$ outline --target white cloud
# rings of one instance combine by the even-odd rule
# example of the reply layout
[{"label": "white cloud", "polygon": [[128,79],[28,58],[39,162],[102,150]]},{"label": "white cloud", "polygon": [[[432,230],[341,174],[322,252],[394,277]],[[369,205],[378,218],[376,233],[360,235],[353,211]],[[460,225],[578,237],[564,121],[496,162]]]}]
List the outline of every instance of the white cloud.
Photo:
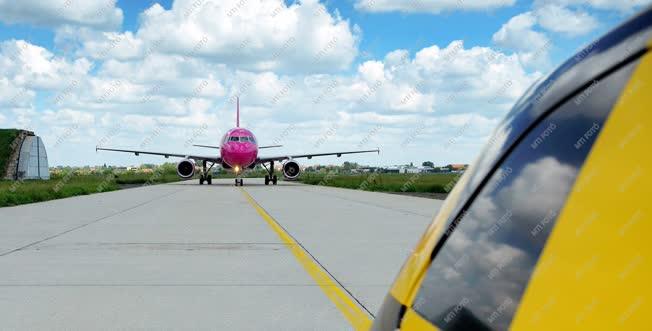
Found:
[{"label": "white cloud", "polygon": [[[523,271],[533,269],[536,263],[538,254],[536,250],[544,246],[546,237],[541,235],[533,237],[531,233],[532,229],[542,222],[543,217],[555,217],[559,212],[559,198],[567,195],[579,169],[568,164],[563,163],[552,157],[544,157],[533,161],[519,171],[504,173],[507,177],[503,177],[500,172],[493,175],[484,191],[493,193],[479,195],[470,209],[447,243],[447,254],[442,254],[437,266],[443,266],[443,273],[428,273],[429,282],[425,282],[443,298],[452,301],[459,297],[460,293],[467,296],[480,316],[489,316],[505,298],[519,298],[523,289],[519,284],[526,284],[529,273]],[[517,306],[512,304],[504,307],[504,313],[491,323],[497,328],[506,329]],[[477,289],[492,289],[489,291],[481,291]],[[468,249],[473,244],[477,249]],[[453,284],[457,286],[441,286]]]},{"label": "white cloud", "polygon": [[233,68],[261,71],[302,72],[329,72],[347,69],[358,54],[359,31],[336,13],[330,14],[318,0],[308,0],[288,6],[281,0],[244,1],[238,0],[212,1],[176,0],[169,11],[156,3],[140,15],[140,28],[136,32],[114,33],[94,33],[86,31],[59,31],[60,39],[64,39],[63,34],[78,34],[81,45],[78,53],[99,59],[132,59],[158,53],[182,56],[186,58],[201,58],[216,63],[227,63]]},{"label": "white cloud", "polygon": [[112,59],[122,60],[133,59],[143,56],[144,49],[142,40],[135,38],[132,32],[128,31],[124,33],[108,32],[95,32],[95,38],[87,40],[83,45],[83,49],[79,51],[81,55],[86,55],[92,58],[101,60]]},{"label": "white cloud", "polygon": [[[511,184],[500,191],[498,202],[500,206],[497,210],[507,210],[506,206],[514,206],[513,214],[518,219],[528,220],[532,223],[516,225],[532,229],[540,219],[537,219],[537,215],[544,215],[550,211],[557,211],[558,197],[567,195],[578,170],[571,165],[563,163],[553,157],[545,157],[523,168],[522,172],[518,175]],[[527,201],[537,201],[536,205],[527,205]],[[523,195],[522,192],[532,192],[528,195]],[[543,188],[533,192],[533,188]],[[551,180],[557,185],[551,185]]]},{"label": "white cloud", "polygon": [[548,42],[548,38],[543,33],[533,30],[533,29],[537,23],[537,16],[531,12],[526,12],[513,17],[506,23],[493,35],[492,40],[500,46],[514,49],[530,51],[540,48]]},{"label": "white cloud", "polygon": [[492,37],[493,42],[499,46],[504,48],[516,50],[516,54],[521,62],[525,65],[530,67],[547,68],[549,65],[549,51],[552,46],[551,40],[543,33],[535,30],[537,23],[537,15],[533,12],[529,11],[513,17],[498,30]]},{"label": "white cloud", "polygon": [[[572,37],[586,34],[596,29],[599,24],[598,19],[587,10],[620,11],[621,15],[626,14],[646,4],[652,3],[651,0],[617,1],[609,0],[555,0],[545,1],[539,0],[534,2],[531,11],[525,12],[511,18],[493,37],[494,42],[510,48],[530,51],[546,44],[547,37],[533,28],[538,27],[554,33],[561,33]],[[522,35],[523,41],[518,39]]]},{"label": "white cloud", "polygon": [[92,63],[85,58],[81,58],[71,61],[61,57],[57,57],[45,48],[31,44],[22,40],[9,40],[0,42],[0,77],[4,77],[11,80],[15,86],[19,86],[31,89],[41,89],[54,90],[63,88],[66,83],[86,76],[92,67]]},{"label": "white cloud", "polygon": [[621,12],[626,13],[651,3],[651,0],[625,0],[627,1],[619,0],[538,0],[534,3],[538,5],[552,4],[556,4],[564,6],[589,6],[601,10],[617,10]]},{"label": "white cloud", "polygon": [[553,45],[551,39],[542,30],[549,32],[562,34],[568,37],[575,37],[588,34],[596,29],[599,25],[598,19],[591,14],[597,10],[619,11],[621,16],[647,3],[651,3],[651,0],[622,1],[600,0],[554,0],[548,1],[538,0],[533,3],[530,11],[524,12],[513,17],[500,28],[492,37],[494,43],[505,48],[515,50],[521,62],[530,67],[548,68],[550,63],[549,58],[549,52]]},{"label": "white cloud", "polygon": [[[469,49],[464,48],[462,41],[455,41],[443,48],[434,45],[423,49],[416,53],[412,59],[406,51],[401,50],[390,52],[383,61],[366,61],[359,66],[357,75],[346,80],[337,80],[332,94],[342,101],[348,103],[347,110],[357,112],[365,111],[384,112],[407,112],[448,114],[468,111],[470,105],[477,102],[487,104],[483,108],[484,112],[494,115],[507,107],[501,104],[516,97],[526,87],[537,74],[529,75],[525,72],[516,56],[508,56],[488,48],[476,47]],[[325,84],[322,89],[327,89],[329,84]],[[333,81],[327,78],[323,81]]]},{"label": "white cloud", "polygon": [[90,126],[95,124],[95,116],[92,114],[86,112],[70,110],[71,109],[62,109],[55,111],[51,110],[47,110],[43,112],[43,121],[51,123],[55,123],[59,126],[72,126],[76,124],[80,126]]},{"label": "white cloud", "polygon": [[378,81],[383,82],[386,80],[385,75],[384,64],[379,61],[367,61],[362,64],[358,69],[360,76],[363,80],[367,82],[374,83]]},{"label": "white cloud", "polygon": [[585,34],[593,30],[597,27],[598,23],[596,19],[587,13],[579,10],[575,11],[559,5],[551,4],[537,8],[535,12],[537,16],[539,24],[544,28],[550,31],[568,34],[572,36]]},{"label": "white cloud", "polygon": [[[508,55],[486,47],[465,48],[462,41],[456,41],[444,47],[434,45],[423,49],[412,55],[403,49],[390,52],[382,59],[363,62],[353,73],[310,74],[263,72],[239,70],[206,59],[153,53],[142,58],[105,60],[95,71],[82,70],[76,75],[59,77],[56,93],[46,100],[45,116],[29,115],[40,134],[49,141],[56,141],[70,129],[71,123],[84,123],[84,128],[73,133],[86,138],[71,138],[51,152],[52,164],[71,163],[65,157],[75,143],[78,162],[95,164],[113,160],[120,163],[161,162],[165,160],[112,155],[95,155],[94,146],[117,124],[121,130],[104,145],[138,147],[145,138],[154,135],[146,148],[154,150],[187,150],[184,144],[205,123],[211,130],[201,129],[197,142],[212,142],[235,122],[230,96],[241,95],[242,123],[257,132],[260,142],[273,141],[293,123],[291,133],[280,142],[290,151],[313,151],[317,141],[336,125],[338,134],[329,136],[318,148],[324,151],[380,146],[393,161],[383,161],[371,156],[357,158],[375,164],[413,160],[424,152],[447,156],[447,162],[463,162],[481,147],[481,142],[519,94],[540,74],[526,72],[516,55]],[[48,73],[74,72],[76,62],[57,58],[38,46],[27,45]],[[3,73],[4,84],[13,86],[20,75]],[[18,115],[9,115],[5,121],[18,126]],[[454,150],[447,142],[451,136],[456,136]],[[50,85],[43,84],[33,89],[41,91]],[[31,104],[34,97],[29,97],[24,104]],[[65,84],[75,77],[76,84]]]},{"label": "white cloud", "polygon": [[19,107],[12,107],[0,106],[0,111],[5,117],[6,126],[8,127],[25,129],[26,130],[34,130],[35,126],[35,117],[37,114],[36,110],[31,106]]},{"label": "white cloud", "polygon": [[13,82],[8,79],[4,77],[0,77],[0,106],[10,107],[14,107],[27,106],[31,103],[36,93],[32,90],[21,87],[14,86]]},{"label": "white cloud", "polygon": [[123,13],[121,9],[116,7],[116,0],[89,0],[79,1],[69,0],[57,1],[23,0],[18,1],[12,0],[0,0],[0,21],[11,24],[18,23],[26,23],[52,27],[68,24],[86,26],[105,29],[110,29],[119,27],[122,23],[123,17]]},{"label": "white cloud", "polygon": [[[106,146],[138,147],[145,139],[150,150],[185,151],[184,142],[193,136],[197,143],[216,141],[223,132],[234,125],[233,96],[241,95],[242,124],[254,130],[260,142],[273,142],[289,127],[291,132],[275,143],[284,144],[288,152],[308,152],[328,132],[337,131],[318,146],[323,151],[355,149],[359,146],[381,146],[387,159],[363,155],[355,159],[377,164],[409,162],[421,157],[431,159],[441,156],[437,163],[466,162],[481,147],[483,139],[521,93],[542,74],[525,70],[522,54],[509,54],[487,47],[466,48],[460,39],[447,45],[432,45],[413,53],[400,49],[350,68],[356,56],[360,32],[336,12],[330,13],[315,0],[287,5],[281,0],[264,0],[258,5],[244,1],[176,1],[169,10],[155,4],[141,15],[141,25],[136,31],[110,32],[87,27],[69,26],[57,28],[56,46],[72,45],[66,56],[55,55],[45,48],[20,41],[8,41],[0,44],[0,87],[12,95],[25,86],[27,93],[11,105],[0,105],[6,123],[19,126],[29,117],[37,131],[48,141],[56,141],[76,122],[85,126],[74,133],[78,136],[61,145],[50,155],[53,164],[69,163],[82,164],[159,162],[163,159],[114,154],[95,155],[94,147],[101,139]],[[115,126],[120,126],[118,133],[110,133]],[[35,103],[44,109],[35,112]],[[74,162],[66,155],[76,155]]]},{"label": "white cloud", "polygon": [[409,1],[391,0],[356,0],[354,5],[356,9],[368,12],[387,12],[396,11],[408,13],[417,13],[422,12],[438,14],[443,11],[468,10],[488,10],[511,6],[515,4],[516,0],[497,0],[475,1],[443,0],[413,0]]}]

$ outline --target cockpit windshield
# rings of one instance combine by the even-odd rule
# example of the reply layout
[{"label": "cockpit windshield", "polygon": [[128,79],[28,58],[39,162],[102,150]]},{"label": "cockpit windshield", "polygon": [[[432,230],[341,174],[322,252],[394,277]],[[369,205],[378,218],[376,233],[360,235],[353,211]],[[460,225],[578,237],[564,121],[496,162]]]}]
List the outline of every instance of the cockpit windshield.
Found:
[{"label": "cockpit windshield", "polygon": [[231,136],[229,139],[229,141],[234,142],[250,142],[255,143],[255,141],[254,137],[244,136],[239,136],[241,137],[235,136]]}]

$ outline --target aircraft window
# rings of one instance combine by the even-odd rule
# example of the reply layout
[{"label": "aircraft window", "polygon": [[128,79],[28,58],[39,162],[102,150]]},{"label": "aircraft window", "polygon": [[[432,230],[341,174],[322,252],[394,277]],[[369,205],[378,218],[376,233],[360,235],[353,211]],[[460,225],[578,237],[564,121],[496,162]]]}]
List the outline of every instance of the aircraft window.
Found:
[{"label": "aircraft window", "polygon": [[229,141],[239,141],[239,137],[235,137],[233,136],[229,138]]},{"label": "aircraft window", "polygon": [[254,137],[253,136],[249,136],[251,137],[248,137],[250,142],[255,143],[256,142]]},{"label": "aircraft window", "polygon": [[245,136],[241,137],[240,136],[240,141],[243,142],[247,142],[248,141],[248,137],[243,137]]},{"label": "aircraft window", "polygon": [[414,310],[442,330],[477,330],[508,329],[539,258],[581,167],[634,67],[634,62],[594,85],[589,95],[581,94],[569,100],[530,131],[492,176],[472,203],[448,228],[449,235],[429,266],[413,305]]}]

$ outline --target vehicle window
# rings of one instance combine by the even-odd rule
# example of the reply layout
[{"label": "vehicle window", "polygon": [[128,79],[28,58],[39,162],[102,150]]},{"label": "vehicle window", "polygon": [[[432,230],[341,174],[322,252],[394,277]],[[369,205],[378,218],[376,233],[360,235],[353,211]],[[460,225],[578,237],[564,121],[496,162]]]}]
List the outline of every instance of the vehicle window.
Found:
[{"label": "vehicle window", "polygon": [[239,137],[238,137],[233,136],[229,138],[229,141],[235,141],[235,142],[239,141]]},{"label": "vehicle window", "polygon": [[250,142],[255,143],[256,142],[254,137],[253,136],[249,136],[251,137],[248,137]]},{"label": "vehicle window", "polygon": [[581,167],[630,74],[635,64],[631,64],[577,94],[535,127],[504,161],[472,203],[451,225],[446,240],[429,267],[413,304],[414,310],[443,330],[479,330],[508,329],[542,250],[569,193]]}]

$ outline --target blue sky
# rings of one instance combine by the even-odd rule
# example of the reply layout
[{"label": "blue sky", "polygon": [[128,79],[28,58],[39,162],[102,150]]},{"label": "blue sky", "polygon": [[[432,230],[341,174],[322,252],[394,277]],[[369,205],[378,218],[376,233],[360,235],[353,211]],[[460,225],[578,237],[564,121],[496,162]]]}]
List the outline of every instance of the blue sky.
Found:
[{"label": "blue sky", "polygon": [[[490,43],[492,35],[510,18],[530,9],[532,4],[530,1],[518,1],[512,6],[482,11],[453,11],[435,15],[427,13],[405,13],[399,12],[371,13],[355,10],[353,1],[322,1],[330,12],[338,11],[344,17],[361,27],[365,35],[360,44],[361,50],[381,56],[386,53],[397,48],[403,48],[415,51],[427,45],[446,43],[463,38],[469,46],[477,45],[482,46]],[[40,45],[53,48],[55,31],[49,27],[27,24],[11,24],[1,23],[0,40],[16,38],[35,41]],[[587,40],[591,40],[607,31],[623,19],[623,12],[599,10],[592,13],[603,23],[589,34],[575,38],[565,38],[557,35],[561,50],[557,55],[559,60],[575,49],[577,44]],[[165,8],[171,8],[173,1],[123,1],[116,2],[125,15],[120,31],[136,31],[139,23],[138,18],[141,12],[157,2]],[[292,0],[284,3],[293,4]]]},{"label": "blue sky", "polygon": [[[540,1],[493,0],[478,2],[447,0],[422,0],[408,1],[374,0],[329,1],[233,0],[120,1],[90,0],[82,3],[66,0],[44,3],[28,0],[16,4],[0,1],[0,90],[0,127],[26,127],[34,130],[46,140],[52,165],[136,164],[164,159],[95,153],[94,146],[140,147],[158,151],[205,153],[188,145],[214,141],[233,124],[232,98],[238,94],[242,99],[244,124],[255,130],[260,142],[277,141],[286,146],[276,153],[345,150],[379,146],[384,152],[379,156],[355,156],[351,161],[387,165],[431,160],[437,164],[472,162],[495,126],[519,95],[531,84],[582,47],[615,26],[650,1],[562,0]],[[310,163],[340,163],[341,159],[312,159]]]}]

